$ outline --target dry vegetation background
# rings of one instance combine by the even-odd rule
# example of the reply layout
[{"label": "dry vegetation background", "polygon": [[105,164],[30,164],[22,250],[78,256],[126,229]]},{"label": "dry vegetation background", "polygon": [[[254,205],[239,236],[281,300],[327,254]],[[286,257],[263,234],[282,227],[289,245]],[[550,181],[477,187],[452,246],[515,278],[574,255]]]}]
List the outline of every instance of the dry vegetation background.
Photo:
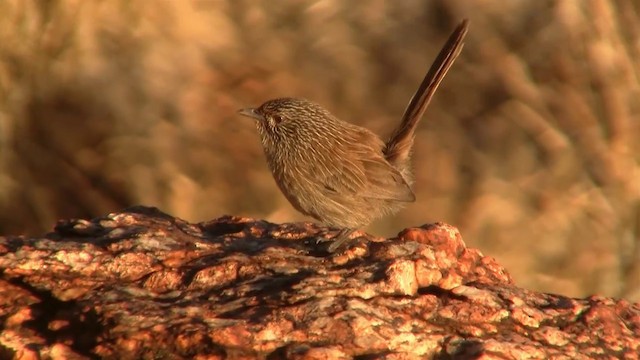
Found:
[{"label": "dry vegetation background", "polygon": [[301,220],[279,192],[268,172],[252,122],[235,114],[236,110],[277,96],[292,95],[316,100],[342,118],[368,127],[383,136],[389,134],[447,35],[461,18],[468,17],[472,23],[464,51],[439,90],[418,132],[414,157],[418,201],[397,216],[380,221],[368,230],[381,235],[393,235],[402,228],[442,220],[460,228],[467,243],[500,260],[523,286],[570,295],[600,294],[640,299],[640,1],[562,0],[261,1],[155,1],[5,0],[0,3],[0,234],[40,234],[50,229],[58,218],[98,216],[133,204],[151,205],[194,222],[229,214],[259,217],[278,222]]}]

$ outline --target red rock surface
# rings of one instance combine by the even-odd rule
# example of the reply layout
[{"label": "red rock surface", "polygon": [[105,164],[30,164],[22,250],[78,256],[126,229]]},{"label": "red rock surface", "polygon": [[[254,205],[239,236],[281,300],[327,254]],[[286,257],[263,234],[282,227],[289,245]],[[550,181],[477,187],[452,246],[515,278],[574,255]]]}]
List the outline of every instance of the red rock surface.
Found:
[{"label": "red rock surface", "polygon": [[331,235],[328,230],[308,223],[278,225],[246,218],[226,217],[200,224],[191,224],[153,209],[139,207],[90,221],[74,220],[60,222],[54,232],[42,238],[0,237],[0,358],[39,359],[109,358],[290,359],[399,359],[430,358],[483,359],[636,359],[640,350],[640,305],[596,296],[580,300],[517,288],[506,271],[493,259],[466,247],[457,229],[441,223],[405,230],[396,238],[381,241],[366,235],[357,245],[339,254],[326,253],[327,242],[317,245],[317,238]]}]

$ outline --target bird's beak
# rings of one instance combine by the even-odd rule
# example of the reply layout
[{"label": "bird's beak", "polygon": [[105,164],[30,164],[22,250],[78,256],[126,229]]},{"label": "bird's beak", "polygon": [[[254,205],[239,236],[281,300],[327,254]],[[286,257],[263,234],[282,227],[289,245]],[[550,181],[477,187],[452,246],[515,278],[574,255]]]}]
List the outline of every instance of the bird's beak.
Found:
[{"label": "bird's beak", "polygon": [[260,115],[262,114],[257,113],[255,108],[244,108],[246,109],[241,109],[237,112],[241,115],[252,118],[258,120],[264,120],[264,116]]}]

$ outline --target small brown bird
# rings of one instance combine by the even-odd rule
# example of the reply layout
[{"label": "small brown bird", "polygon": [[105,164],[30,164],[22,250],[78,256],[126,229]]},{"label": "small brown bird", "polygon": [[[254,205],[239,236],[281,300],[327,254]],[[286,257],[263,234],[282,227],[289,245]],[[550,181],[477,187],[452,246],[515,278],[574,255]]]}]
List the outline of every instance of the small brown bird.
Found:
[{"label": "small brown bird", "polygon": [[299,98],[280,98],[267,101],[257,108],[242,109],[238,113],[255,119],[268,165],[280,189],[292,205],[299,211],[328,225],[343,228],[327,250],[332,253],[342,246],[356,229],[363,227],[380,217],[397,212],[408,203],[416,201],[411,186],[413,179],[410,159],[416,127],[438,86],[461,51],[468,26],[466,18],[458,25],[438,55],[406,109],[400,124],[386,143],[369,130],[338,119],[318,104]]}]

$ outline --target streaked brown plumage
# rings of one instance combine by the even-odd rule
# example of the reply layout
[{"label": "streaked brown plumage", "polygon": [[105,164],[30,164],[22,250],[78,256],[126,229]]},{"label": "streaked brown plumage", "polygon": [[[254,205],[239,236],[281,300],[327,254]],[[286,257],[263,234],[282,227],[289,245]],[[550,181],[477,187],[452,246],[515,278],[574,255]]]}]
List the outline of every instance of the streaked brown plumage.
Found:
[{"label": "streaked brown plumage", "polygon": [[397,212],[409,202],[415,201],[415,196],[411,188],[412,180],[410,157],[416,127],[438,86],[461,51],[469,23],[465,19],[452,33],[407,107],[400,124],[386,143],[369,130],[338,119],[319,105],[307,100],[294,98],[282,98],[270,100],[258,107],[240,110],[240,114],[257,119],[256,123],[268,164],[280,189],[294,207],[299,211],[329,225],[344,228],[328,250],[332,252],[341,246],[355,229],[365,226],[377,218]]}]

